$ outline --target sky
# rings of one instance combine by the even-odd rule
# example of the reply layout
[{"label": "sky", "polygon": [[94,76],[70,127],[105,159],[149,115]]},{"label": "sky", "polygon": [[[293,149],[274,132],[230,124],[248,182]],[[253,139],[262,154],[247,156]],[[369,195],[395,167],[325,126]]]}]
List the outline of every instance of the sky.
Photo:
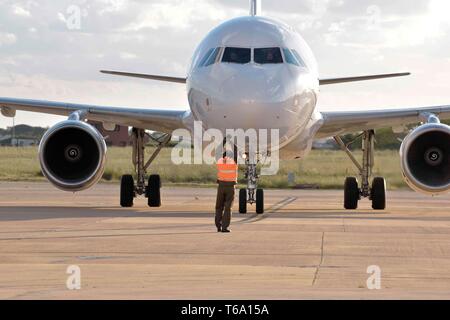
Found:
[{"label": "sky", "polygon": [[[100,74],[99,69],[107,69],[185,77],[188,65],[195,48],[208,32],[225,20],[249,14],[249,0],[244,0],[0,0],[0,96],[118,106],[177,109],[188,109],[185,85],[116,77]],[[365,109],[450,104],[450,19],[446,18],[450,10],[449,0],[262,0],[262,15],[278,18],[293,26],[308,42],[317,58],[321,77],[347,76],[410,71],[413,77],[322,87],[318,107],[323,110]],[[18,112],[14,122],[49,127],[64,118],[22,112]],[[12,126],[12,119],[0,116],[0,127]]]}]

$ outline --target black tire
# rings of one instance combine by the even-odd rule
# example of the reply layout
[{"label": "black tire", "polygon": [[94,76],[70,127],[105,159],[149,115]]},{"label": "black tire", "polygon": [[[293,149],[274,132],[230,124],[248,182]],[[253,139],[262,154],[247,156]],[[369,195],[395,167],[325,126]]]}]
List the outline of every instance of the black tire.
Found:
[{"label": "black tire", "polygon": [[386,182],[384,178],[380,177],[375,177],[372,183],[371,195],[372,203],[372,208],[375,210],[385,210],[386,208]]},{"label": "black tire", "polygon": [[151,207],[161,207],[161,195],[160,191],[161,187],[161,179],[159,175],[151,175],[148,181],[148,185],[146,190],[148,202],[148,206]]},{"label": "black tire", "polygon": [[121,177],[120,196],[120,206],[126,208],[133,207],[133,204],[135,195],[134,184],[134,180],[132,176],[130,175],[125,175]]},{"label": "black tire", "polygon": [[353,177],[348,177],[345,182],[344,189],[344,208],[347,210],[354,210],[358,208],[358,202],[360,199],[360,195],[357,178]]},{"label": "black tire", "polygon": [[242,214],[246,214],[247,212],[247,190],[245,189],[240,189],[239,192],[239,213]]},{"label": "black tire", "polygon": [[256,196],[256,213],[259,214],[263,214],[264,212],[264,190],[262,189],[257,189]]}]

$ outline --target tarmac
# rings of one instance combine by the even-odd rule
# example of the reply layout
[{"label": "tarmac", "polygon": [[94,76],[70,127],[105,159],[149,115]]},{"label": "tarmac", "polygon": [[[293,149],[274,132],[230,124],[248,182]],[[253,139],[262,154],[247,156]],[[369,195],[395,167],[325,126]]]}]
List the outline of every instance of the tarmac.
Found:
[{"label": "tarmac", "polygon": [[[88,191],[76,194],[60,192],[48,183],[1,183],[0,187],[0,299],[293,299],[450,299],[450,195],[432,198],[408,191],[389,192],[388,210],[380,212],[372,211],[369,201],[362,201],[358,211],[342,210],[343,191],[266,190],[266,214],[259,216],[253,213],[245,215],[234,214],[230,234],[217,233],[214,224],[215,189],[163,187],[163,207],[147,208],[145,199],[138,199],[133,209],[121,209],[118,204],[118,185],[101,184]],[[68,290],[69,266],[79,267],[80,290]]]}]

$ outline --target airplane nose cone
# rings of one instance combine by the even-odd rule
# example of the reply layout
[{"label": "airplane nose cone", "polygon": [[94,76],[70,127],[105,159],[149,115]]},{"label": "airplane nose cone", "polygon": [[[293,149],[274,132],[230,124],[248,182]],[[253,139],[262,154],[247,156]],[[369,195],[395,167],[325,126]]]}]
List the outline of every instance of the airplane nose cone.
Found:
[{"label": "airplane nose cone", "polygon": [[210,72],[208,84],[203,83],[207,88],[200,90],[191,90],[190,97],[191,104],[199,118],[203,120],[205,127],[209,129],[218,129],[225,133],[229,129],[257,130],[265,129],[270,130],[279,129],[280,145],[296,135],[306,124],[313,111],[315,104],[315,92],[299,78],[299,73],[293,73],[291,69],[284,65],[244,65],[224,64]]},{"label": "airplane nose cone", "polygon": [[218,113],[223,113],[222,117],[228,120],[226,123],[235,127],[245,129],[264,129],[271,128],[275,122],[279,122],[286,112],[285,108],[287,101],[292,94],[293,90],[292,85],[286,81],[286,75],[283,66],[273,65],[248,67],[238,72],[233,72],[236,66],[232,65],[224,67],[225,78],[220,86],[219,98],[216,105]]},{"label": "airplane nose cone", "polygon": [[283,66],[270,65],[265,67],[257,66],[247,69],[243,72],[236,73],[232,72],[233,66],[228,66],[230,75],[224,80],[220,89],[224,102],[239,105],[255,105],[268,104],[285,100],[289,90],[288,83],[283,84]]},{"label": "airplane nose cone", "polygon": [[279,129],[280,144],[294,136],[305,125],[315,106],[315,94],[306,88],[299,79],[297,74],[292,73],[292,70],[284,65],[255,65],[250,68],[246,68],[245,71],[233,72],[234,66],[228,66],[229,70],[224,69],[224,74],[229,76],[224,78],[218,95],[222,98],[215,104],[216,112],[220,114],[221,122],[214,124],[220,129],[236,128],[245,130],[252,129]]}]

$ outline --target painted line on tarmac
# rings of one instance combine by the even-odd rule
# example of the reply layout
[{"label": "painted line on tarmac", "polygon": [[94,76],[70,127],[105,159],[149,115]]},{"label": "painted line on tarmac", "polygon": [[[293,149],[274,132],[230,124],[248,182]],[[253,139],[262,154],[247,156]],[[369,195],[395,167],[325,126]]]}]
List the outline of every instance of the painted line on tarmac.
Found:
[{"label": "painted line on tarmac", "polygon": [[271,214],[276,213],[288,205],[294,202],[299,198],[297,197],[286,197],[286,198],[275,204],[269,208],[267,209],[265,214],[259,215],[256,214],[249,217],[238,222],[236,223],[239,224],[252,223],[260,221],[267,218],[271,216]]},{"label": "painted line on tarmac", "polygon": [[274,205],[267,210],[267,213],[275,213],[282,209],[288,205],[292,203],[298,199],[298,197],[288,197]]}]

